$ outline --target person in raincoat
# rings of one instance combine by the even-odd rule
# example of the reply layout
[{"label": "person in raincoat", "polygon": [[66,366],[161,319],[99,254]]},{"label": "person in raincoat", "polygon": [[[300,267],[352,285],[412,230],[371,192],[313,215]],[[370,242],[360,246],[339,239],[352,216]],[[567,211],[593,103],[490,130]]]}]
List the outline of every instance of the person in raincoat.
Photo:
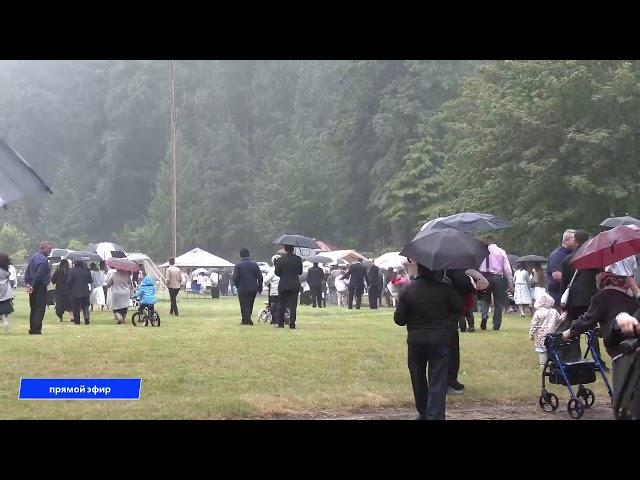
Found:
[{"label": "person in raincoat", "polygon": [[146,306],[149,310],[152,315],[154,311],[154,306],[157,301],[155,283],[154,279],[151,275],[146,275],[138,287],[136,297],[139,303],[139,307],[138,311],[141,313]]}]

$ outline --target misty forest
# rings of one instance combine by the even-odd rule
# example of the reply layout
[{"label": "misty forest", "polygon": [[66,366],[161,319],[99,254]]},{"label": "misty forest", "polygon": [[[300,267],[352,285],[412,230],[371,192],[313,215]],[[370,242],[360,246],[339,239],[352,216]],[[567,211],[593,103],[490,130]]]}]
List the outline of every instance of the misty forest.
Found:
[{"label": "misty forest", "polygon": [[[637,203],[640,186],[640,62],[624,61],[177,61],[175,73],[177,182],[177,253],[197,247],[234,259],[240,247],[248,247],[257,258],[274,252],[273,238],[286,232],[318,238],[341,248],[353,248],[369,255],[400,249],[428,219],[463,211],[488,212],[508,219],[514,227],[499,233],[500,243],[508,252],[545,254],[558,244],[565,228],[582,228],[595,232],[603,217],[640,213]],[[20,257],[34,251],[41,240],[50,240],[62,248],[109,240],[162,261],[172,253],[169,76],[169,61],[99,61],[0,61],[0,136],[21,154],[51,188],[53,194],[31,195],[0,212],[0,250]]]}]

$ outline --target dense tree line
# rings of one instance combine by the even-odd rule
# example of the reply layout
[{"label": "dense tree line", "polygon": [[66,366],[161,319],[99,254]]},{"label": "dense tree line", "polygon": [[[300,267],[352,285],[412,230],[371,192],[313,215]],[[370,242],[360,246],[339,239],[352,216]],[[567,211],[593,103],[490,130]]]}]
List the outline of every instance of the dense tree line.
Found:
[{"label": "dense tree line", "polygon": [[[611,61],[177,61],[176,73],[178,184],[178,251],[198,246],[232,258],[240,246],[250,246],[259,257],[274,251],[269,240],[281,233],[301,233],[369,253],[400,248],[426,220],[464,210],[494,212],[511,220],[515,227],[500,233],[506,248],[522,253],[544,253],[558,242],[563,229],[570,226],[594,229],[609,214],[637,213],[640,76],[637,62]],[[34,61],[0,63],[0,135],[29,161],[55,193],[18,202],[0,215],[8,249],[33,249],[40,239],[50,238],[63,247],[74,241],[112,240],[161,260],[170,253],[169,61]]]}]

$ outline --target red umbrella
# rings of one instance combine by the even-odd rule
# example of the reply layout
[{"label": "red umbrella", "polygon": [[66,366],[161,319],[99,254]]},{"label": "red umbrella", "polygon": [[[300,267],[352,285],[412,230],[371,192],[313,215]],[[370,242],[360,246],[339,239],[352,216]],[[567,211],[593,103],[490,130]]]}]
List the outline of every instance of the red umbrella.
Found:
[{"label": "red umbrella", "polygon": [[106,265],[110,268],[131,272],[136,272],[140,271],[140,267],[135,261],[124,258],[115,258],[113,257],[106,260]]},{"label": "red umbrella", "polygon": [[580,247],[576,252],[570,264],[576,269],[580,269],[603,268],[616,262],[633,255],[640,253],[640,229],[634,226],[625,225],[621,225],[610,230],[600,233]]}]

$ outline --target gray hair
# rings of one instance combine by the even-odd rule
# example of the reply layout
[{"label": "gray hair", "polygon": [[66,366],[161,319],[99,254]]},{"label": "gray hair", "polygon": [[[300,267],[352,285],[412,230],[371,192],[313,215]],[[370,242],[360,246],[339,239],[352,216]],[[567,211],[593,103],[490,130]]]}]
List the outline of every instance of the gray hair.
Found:
[{"label": "gray hair", "polygon": [[575,229],[568,229],[563,233],[562,242],[563,244],[571,239],[572,239],[576,231]]}]

